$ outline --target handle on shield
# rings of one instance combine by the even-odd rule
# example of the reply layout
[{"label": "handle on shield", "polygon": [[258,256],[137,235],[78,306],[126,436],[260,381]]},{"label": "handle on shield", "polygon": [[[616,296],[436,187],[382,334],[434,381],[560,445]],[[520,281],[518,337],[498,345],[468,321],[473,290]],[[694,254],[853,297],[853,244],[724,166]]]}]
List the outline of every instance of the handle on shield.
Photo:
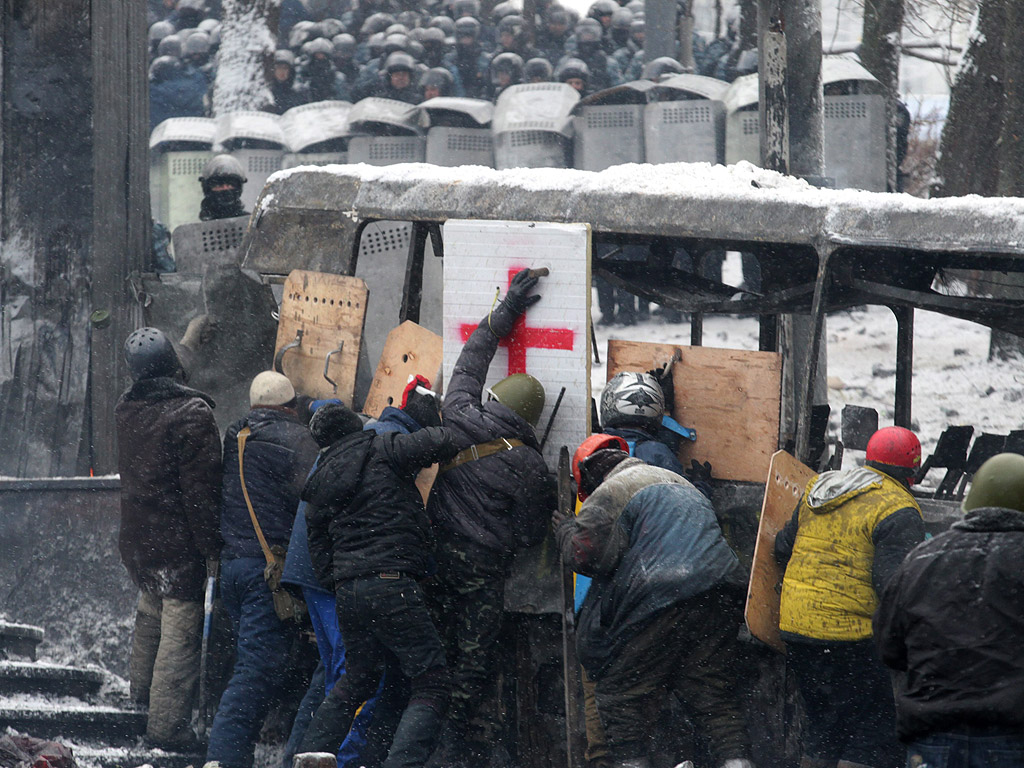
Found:
[{"label": "handle on shield", "polygon": [[301,328],[296,331],[296,336],[293,341],[281,347],[276,354],[274,358],[274,370],[283,374],[282,364],[285,353],[289,350],[300,346],[304,332]]},{"label": "handle on shield", "polygon": [[329,377],[328,373],[331,357],[336,354],[341,354],[344,347],[344,340],[342,340],[336,349],[328,353],[325,358],[325,362],[323,374],[323,378],[330,384],[331,384],[335,393],[337,392],[337,383]]}]

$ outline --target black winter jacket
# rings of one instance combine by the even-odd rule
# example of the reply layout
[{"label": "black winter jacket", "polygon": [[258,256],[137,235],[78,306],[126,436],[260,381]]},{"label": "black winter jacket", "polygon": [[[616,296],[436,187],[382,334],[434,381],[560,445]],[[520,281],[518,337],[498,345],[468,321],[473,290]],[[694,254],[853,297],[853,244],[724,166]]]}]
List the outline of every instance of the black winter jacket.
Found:
[{"label": "black winter jacket", "polygon": [[118,550],[131,578],[141,590],[168,598],[192,601],[202,600],[206,558],[216,556],[222,546],[217,524],[221,497],[221,450],[219,434],[212,410],[212,399],[169,378],[155,378],[137,382],[121,396],[115,410],[118,441],[118,464],[121,480],[121,523]]},{"label": "black winter jacket", "polygon": [[1015,735],[1024,731],[1024,567],[1024,513],[1002,508],[981,508],[973,511],[949,530],[915,547],[903,562],[884,591],[874,619],[875,641],[887,666],[908,673],[896,693],[898,733],[904,742],[966,726],[979,726]]},{"label": "black winter jacket", "polygon": [[415,479],[420,469],[452,458],[456,452],[452,435],[447,429],[434,427],[407,434],[393,432],[379,435],[366,431],[351,433],[321,452],[316,468],[303,489],[302,499],[308,503],[306,510],[310,555],[317,578],[326,587],[332,588],[339,581],[382,572],[398,571],[420,579],[430,573],[430,526]]},{"label": "black winter jacket", "polygon": [[539,543],[546,533],[548,516],[554,504],[555,483],[542,457],[533,427],[508,407],[494,400],[482,403],[481,397],[486,376],[500,339],[490,328],[486,318],[468,339],[456,363],[445,397],[442,413],[443,424],[454,433],[458,450],[502,438],[521,440],[525,445],[462,464],[439,475],[433,487],[428,509],[431,519],[440,529],[440,534],[468,541],[482,549],[503,555],[510,555],[518,549]]},{"label": "black winter jacket", "polygon": [[224,438],[223,500],[221,514],[221,534],[225,543],[221,556],[225,559],[246,557],[263,558],[263,553],[255,532],[241,486],[238,462],[238,434],[245,425],[251,429],[245,447],[244,463],[246,487],[260,526],[269,545],[287,547],[299,501],[299,496],[317,454],[317,445],[295,411],[280,408],[260,407],[251,410],[246,416],[229,427]]}]

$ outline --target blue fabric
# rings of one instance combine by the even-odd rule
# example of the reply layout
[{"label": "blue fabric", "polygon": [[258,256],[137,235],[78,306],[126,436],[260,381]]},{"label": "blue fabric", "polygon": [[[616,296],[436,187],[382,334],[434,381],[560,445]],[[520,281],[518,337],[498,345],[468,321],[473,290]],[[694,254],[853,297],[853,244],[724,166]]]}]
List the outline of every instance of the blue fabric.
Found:
[{"label": "blue fabric", "polygon": [[[611,576],[594,579],[580,610],[578,644],[580,660],[594,680],[639,627],[660,610],[708,590],[735,577],[740,565],[736,556],[725,541],[710,503],[704,495],[689,484],[657,483],[631,496],[617,520],[628,537],[628,546]],[[614,475],[605,482],[615,482]]]},{"label": "blue fabric", "polygon": [[379,435],[391,432],[399,432],[407,435],[422,428],[416,420],[405,412],[392,406],[386,406],[376,421],[372,422],[365,427],[363,431],[372,431]]},{"label": "blue fabric", "polygon": [[165,120],[174,117],[196,116],[201,117],[205,115],[205,108],[203,100],[209,84],[205,75],[193,68],[186,68],[179,77],[161,82],[150,82],[150,131]]},{"label": "blue fabric", "polygon": [[319,592],[333,602],[333,593],[324,587],[317,579],[312,565],[309,551],[307,523],[305,514],[307,503],[302,501],[298,506],[288,546],[286,558],[282,576],[282,583],[295,585],[307,590]]},{"label": "blue fabric", "polygon": [[264,579],[265,560],[261,558],[235,558],[221,562],[220,581],[222,603],[229,618],[237,640],[237,655],[231,678],[221,700],[211,729],[206,761],[218,761],[224,768],[251,768],[253,761],[254,747],[266,715],[273,703],[283,695],[282,685],[285,681],[288,654],[296,629],[280,621],[274,610],[273,599]]},{"label": "blue fabric", "polygon": [[937,733],[909,744],[907,750],[907,768],[925,767],[930,768],[1024,768],[1024,739],[1019,735],[984,735],[980,733]]}]

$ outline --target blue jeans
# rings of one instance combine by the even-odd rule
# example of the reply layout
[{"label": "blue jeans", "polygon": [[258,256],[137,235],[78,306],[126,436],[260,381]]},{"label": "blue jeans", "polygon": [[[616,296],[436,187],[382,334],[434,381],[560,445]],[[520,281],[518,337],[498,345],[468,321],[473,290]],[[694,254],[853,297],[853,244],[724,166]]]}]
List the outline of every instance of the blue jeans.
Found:
[{"label": "blue jeans", "polygon": [[996,735],[965,732],[961,733],[934,733],[920,740],[909,743],[907,750],[907,768],[1024,768],[1024,737],[1017,735]]},{"label": "blue jeans", "polygon": [[222,561],[220,576],[221,599],[237,639],[236,659],[231,678],[222,697],[212,725],[206,760],[218,762],[226,768],[250,768],[253,763],[254,746],[271,705],[281,697],[287,669],[288,654],[298,625],[284,623],[276,616],[272,596],[262,574],[266,564],[263,558],[238,558]]}]

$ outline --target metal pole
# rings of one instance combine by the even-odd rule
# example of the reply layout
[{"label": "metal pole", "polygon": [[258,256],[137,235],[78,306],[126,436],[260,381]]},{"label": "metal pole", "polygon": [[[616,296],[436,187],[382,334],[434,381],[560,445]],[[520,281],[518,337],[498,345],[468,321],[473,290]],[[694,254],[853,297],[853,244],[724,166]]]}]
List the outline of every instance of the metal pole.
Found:
[{"label": "metal pole", "polygon": [[786,95],[787,75],[787,46],[783,0],[758,0],[759,76],[759,121],[761,166],[784,174],[789,172],[789,124]]},{"label": "metal pole", "polygon": [[646,24],[644,55],[645,64],[657,58],[665,56],[675,58],[676,54],[677,18],[677,9],[675,0],[648,0],[645,6]]},{"label": "metal pole", "polygon": [[833,250],[830,245],[818,249],[819,263],[811,310],[811,329],[805,375],[797,371],[797,388],[798,392],[796,418],[796,455],[799,460],[804,462],[808,461],[811,416],[815,389],[814,385],[818,370],[818,361],[824,336],[826,292],[829,278],[830,260]]},{"label": "metal pole", "polygon": [[912,420],[912,402],[913,352],[914,332],[914,307],[897,306],[891,308],[898,322],[897,339],[895,395],[894,410],[894,425],[910,428]]}]

